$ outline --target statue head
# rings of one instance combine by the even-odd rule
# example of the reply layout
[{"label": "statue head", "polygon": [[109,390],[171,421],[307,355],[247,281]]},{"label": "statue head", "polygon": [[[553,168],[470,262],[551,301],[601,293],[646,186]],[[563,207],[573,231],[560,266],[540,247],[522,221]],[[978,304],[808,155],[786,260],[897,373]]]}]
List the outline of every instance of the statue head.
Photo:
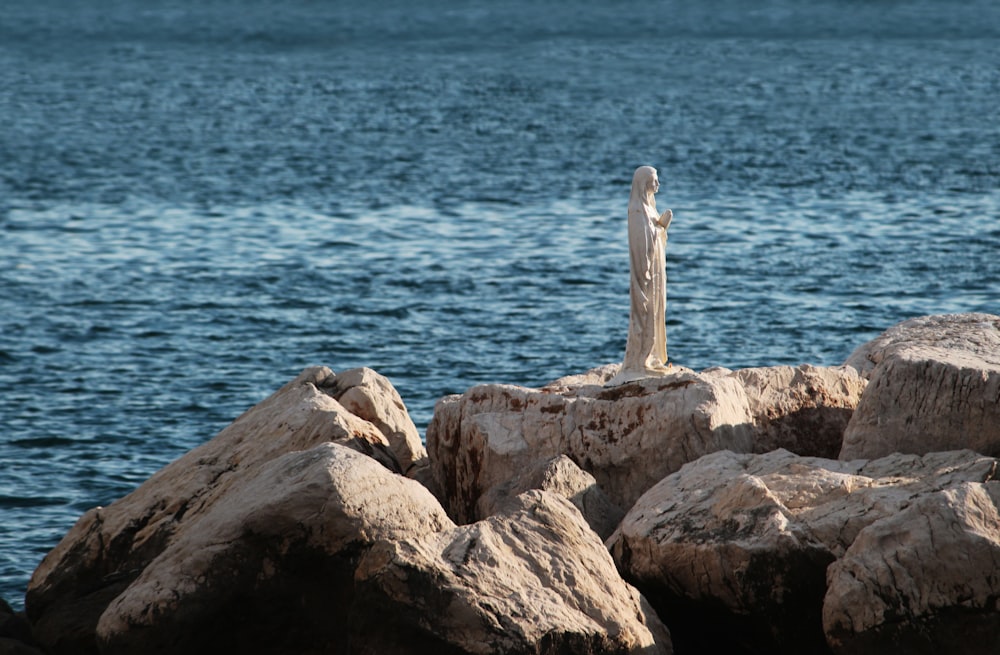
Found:
[{"label": "statue head", "polygon": [[638,201],[647,204],[653,204],[653,196],[659,189],[659,182],[657,172],[655,168],[651,166],[640,166],[634,172],[631,191],[631,202]]}]

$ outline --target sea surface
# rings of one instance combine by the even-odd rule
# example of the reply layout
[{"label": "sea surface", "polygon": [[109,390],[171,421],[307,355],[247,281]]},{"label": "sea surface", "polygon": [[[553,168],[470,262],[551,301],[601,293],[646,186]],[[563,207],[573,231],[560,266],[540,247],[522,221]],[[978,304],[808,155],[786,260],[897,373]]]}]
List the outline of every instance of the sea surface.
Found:
[{"label": "sea surface", "polygon": [[628,319],[626,207],[634,167],[649,163],[660,170],[659,207],[675,210],[668,248],[668,340],[671,361],[694,369],[789,364],[839,365],[853,349],[901,320],[930,313],[1000,312],[1000,2],[973,0],[443,1],[4,0],[0,6],[0,595],[19,608],[30,573],[84,511],[126,495],[152,473],[206,439],[310,365],[374,368],[392,379],[422,432],[439,397],[488,381],[532,386],[622,358]]}]

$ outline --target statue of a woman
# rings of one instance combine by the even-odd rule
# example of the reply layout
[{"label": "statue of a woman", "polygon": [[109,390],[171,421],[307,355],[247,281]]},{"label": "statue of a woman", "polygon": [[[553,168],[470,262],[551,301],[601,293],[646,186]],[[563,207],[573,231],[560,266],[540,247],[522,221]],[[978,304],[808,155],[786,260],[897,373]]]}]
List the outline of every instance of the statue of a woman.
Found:
[{"label": "statue of a woman", "polygon": [[654,195],[660,188],[656,170],[649,166],[641,166],[634,173],[628,210],[628,235],[630,258],[630,320],[625,356],[620,372],[607,384],[618,384],[646,377],[663,375],[668,372],[665,323],[666,289],[665,250],[667,239],[667,230],[672,219],[672,212],[669,208],[661,214],[657,213]]}]

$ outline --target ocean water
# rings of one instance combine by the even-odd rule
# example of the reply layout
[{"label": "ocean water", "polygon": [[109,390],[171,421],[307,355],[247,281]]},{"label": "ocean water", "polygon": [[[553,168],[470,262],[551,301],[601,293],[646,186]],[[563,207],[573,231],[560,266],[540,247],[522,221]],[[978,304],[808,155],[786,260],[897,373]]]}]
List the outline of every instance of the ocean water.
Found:
[{"label": "ocean water", "polygon": [[668,333],[670,360],[692,368],[841,363],[853,349],[896,322],[921,314],[1000,310],[1000,5],[989,0],[712,0],[701,2],[566,1],[284,2],[3,0],[0,17],[0,595],[19,607],[31,572],[82,512],[125,495],[162,466],[205,440],[307,366],[373,367],[393,380],[422,431],[438,398],[484,381],[534,385],[622,358],[627,327],[628,293],[625,213],[632,170],[654,164],[664,182],[657,203],[675,211],[668,247]]}]

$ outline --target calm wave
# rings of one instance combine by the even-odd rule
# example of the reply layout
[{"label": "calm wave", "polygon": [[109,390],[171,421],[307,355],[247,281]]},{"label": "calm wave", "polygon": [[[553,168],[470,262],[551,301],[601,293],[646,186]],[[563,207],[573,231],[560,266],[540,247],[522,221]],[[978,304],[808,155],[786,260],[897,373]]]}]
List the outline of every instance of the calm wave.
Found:
[{"label": "calm wave", "polygon": [[389,3],[377,11],[316,3],[166,1],[90,8],[65,0],[11,0],[0,15],[0,455],[0,595],[18,604],[31,570],[84,510],[122,497],[160,467],[207,438],[310,364],[374,367],[394,381],[422,430],[438,397],[491,381],[532,385],[622,358],[628,317],[625,209],[632,169],[648,162],[661,171],[660,206],[675,209],[668,248],[668,335],[671,360],[693,368],[842,362],[852,349],[902,319],[928,313],[1000,310],[1000,10],[989,2],[793,2],[622,3],[453,2]]}]

